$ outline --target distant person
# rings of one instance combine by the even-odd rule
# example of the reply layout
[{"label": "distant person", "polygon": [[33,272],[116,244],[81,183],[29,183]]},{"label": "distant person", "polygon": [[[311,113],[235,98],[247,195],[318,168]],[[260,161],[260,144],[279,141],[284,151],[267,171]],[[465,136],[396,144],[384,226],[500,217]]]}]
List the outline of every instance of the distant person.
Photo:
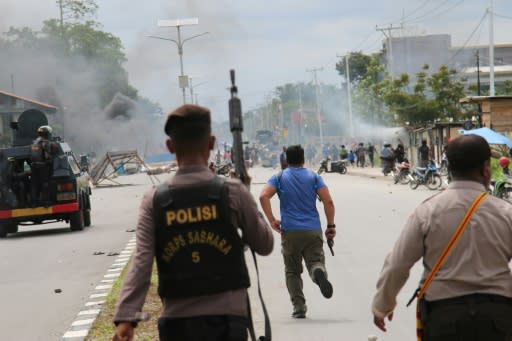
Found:
[{"label": "distant person", "polygon": [[395,154],[392,148],[390,143],[386,142],[384,142],[384,144],[380,154],[381,163],[382,167],[382,171],[385,176],[389,174],[389,173],[394,167],[395,158],[396,158]]},{"label": "distant person", "polygon": [[352,167],[354,167],[356,156],[355,152],[352,150],[350,150],[348,156],[349,161]]},{"label": "distant person", "polygon": [[316,154],[316,150],[315,149],[312,145],[308,144],[305,151],[308,164],[310,166],[312,165]]},{"label": "distant person", "polygon": [[[324,235],[328,239],[334,239],[336,232],[334,221],[335,207],[329,191],[322,178],[314,172],[304,167],[304,151],[300,145],[288,146],[287,152],[288,168],[278,174],[271,177],[260,193],[260,204],[272,228],[281,235],[282,254],[284,259],[286,283],[293,307],[292,318],[305,318],[307,310],[306,301],[303,291],[303,284],[301,276],[303,269],[302,262],[304,261],[311,278],[319,287],[322,294],[325,298],[330,298],[333,293],[333,288],[327,277],[323,247],[323,239],[321,223],[316,205],[317,196],[322,200],[327,224]],[[270,200],[277,192],[280,203],[281,220],[277,219],[273,213]]]},{"label": "distant person", "polygon": [[346,145],[341,145],[339,153],[340,155],[340,159],[343,160],[347,159],[348,157],[348,151],[345,146]]},{"label": "distant person", "polygon": [[399,163],[400,163],[404,162],[405,156],[405,151],[404,147],[402,143],[398,143],[398,144],[395,150],[396,161]]},{"label": "distant person", "polygon": [[284,170],[288,165],[286,155],[286,146],[283,146],[282,149],[282,151],[279,158],[280,160],[280,165],[282,170]]},{"label": "distant person", "polygon": [[418,154],[419,166],[422,167],[427,167],[428,163],[430,159],[429,158],[430,152],[429,148],[427,144],[427,140],[422,140],[421,145],[418,149]]},{"label": "distant person", "polygon": [[364,168],[366,160],[365,159],[365,150],[364,145],[363,143],[359,143],[359,144],[356,151],[357,157],[357,163],[358,167],[360,167]]},{"label": "distant person", "polygon": [[332,143],[330,153],[331,151],[331,157],[333,161],[338,161],[339,155],[339,151],[335,144],[333,144]]},{"label": "distant person", "polygon": [[373,144],[372,143],[368,143],[368,149],[367,147],[368,156],[370,163],[370,164],[373,169],[374,165],[374,160],[375,148]]},{"label": "distant person", "polygon": [[[447,155],[453,179],[446,190],[431,197],[419,205],[408,219],[390,254],[386,258],[377,285],[377,291],[373,299],[372,306],[374,325],[386,332],[386,318],[391,321],[397,302],[397,296],[409,277],[411,268],[420,260],[424,270],[418,285],[423,286],[427,278],[433,278],[425,292],[419,313],[423,326],[423,341],[469,340],[476,341],[510,341],[512,337],[512,272],[509,265],[512,259],[512,207],[510,203],[487,194],[491,176],[491,150],[484,138],[476,135],[460,135],[448,144]],[[466,219],[470,223],[456,235],[460,236],[436,273],[431,273],[461,224]],[[474,212],[471,218],[465,219],[470,212]],[[481,205],[474,206],[477,198]]]}]

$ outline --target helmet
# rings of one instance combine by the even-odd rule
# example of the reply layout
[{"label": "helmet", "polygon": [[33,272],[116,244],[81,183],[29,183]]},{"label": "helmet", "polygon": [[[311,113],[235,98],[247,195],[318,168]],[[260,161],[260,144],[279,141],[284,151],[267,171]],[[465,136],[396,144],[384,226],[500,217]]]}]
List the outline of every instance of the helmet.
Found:
[{"label": "helmet", "polygon": [[500,156],[499,162],[498,160],[500,167],[504,168],[508,167],[508,166],[510,162],[508,158],[504,156],[502,156],[501,158]]},{"label": "helmet", "polygon": [[52,129],[50,126],[46,125],[44,126],[40,126],[37,130],[38,135],[47,138],[49,138],[52,133]]}]

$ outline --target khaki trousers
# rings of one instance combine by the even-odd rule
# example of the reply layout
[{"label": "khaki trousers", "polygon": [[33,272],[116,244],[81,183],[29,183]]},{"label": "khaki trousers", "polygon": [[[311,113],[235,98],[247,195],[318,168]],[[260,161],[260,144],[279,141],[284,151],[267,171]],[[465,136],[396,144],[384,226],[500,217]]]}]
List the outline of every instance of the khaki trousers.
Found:
[{"label": "khaki trousers", "polygon": [[285,268],[286,283],[292,304],[296,308],[305,308],[305,297],[303,293],[303,282],[301,276],[303,271],[302,260],[304,259],[309,274],[313,281],[313,273],[315,269],[319,268],[326,272],[325,265],[325,258],[323,250],[323,236],[322,231],[294,231],[290,232],[283,232],[281,236],[282,252],[284,260]]}]

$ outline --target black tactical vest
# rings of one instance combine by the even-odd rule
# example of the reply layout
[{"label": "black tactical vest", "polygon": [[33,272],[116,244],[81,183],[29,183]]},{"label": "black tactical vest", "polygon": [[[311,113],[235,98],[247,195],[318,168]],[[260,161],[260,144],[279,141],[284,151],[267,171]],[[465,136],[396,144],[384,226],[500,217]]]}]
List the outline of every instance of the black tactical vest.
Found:
[{"label": "black tactical vest", "polygon": [[170,189],[167,183],[158,186],[153,201],[154,206],[156,259],[159,277],[158,294],[163,298],[182,298],[212,294],[235,289],[246,288],[250,286],[249,276],[245,262],[243,243],[237,229],[231,222],[226,190],[224,184],[224,179],[216,176],[212,182],[205,184]]}]

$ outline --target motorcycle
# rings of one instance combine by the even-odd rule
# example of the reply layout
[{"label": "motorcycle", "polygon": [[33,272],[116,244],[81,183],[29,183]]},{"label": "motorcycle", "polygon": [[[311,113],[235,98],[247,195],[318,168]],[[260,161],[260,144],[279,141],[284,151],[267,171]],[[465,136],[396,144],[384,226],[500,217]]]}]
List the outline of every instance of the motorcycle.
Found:
[{"label": "motorcycle", "polygon": [[426,168],[420,167],[416,167],[412,175],[412,179],[410,183],[411,189],[415,189],[421,184],[425,185],[428,189],[434,190],[439,189],[442,185],[442,180],[440,175],[438,171],[438,167],[434,161],[430,160]]},{"label": "motorcycle", "polygon": [[230,175],[232,168],[232,164],[230,163],[225,163],[218,166],[217,166],[216,170],[217,174],[226,176],[226,177],[230,176]]},{"label": "motorcycle", "polygon": [[492,180],[490,185],[489,188],[489,193],[497,197],[505,200],[510,201],[512,200],[512,179],[507,177],[496,180]]},{"label": "motorcycle", "polygon": [[406,159],[402,162],[392,171],[394,183],[396,184],[399,182],[404,185],[409,183],[413,178],[411,175],[410,170],[410,165],[407,159]]},{"label": "motorcycle", "polygon": [[321,161],[320,167],[317,172],[318,175],[322,174],[323,172],[330,173],[337,172],[335,173],[345,174],[347,171],[347,160],[343,160],[331,162],[329,161],[331,160],[328,156],[328,158]]}]

